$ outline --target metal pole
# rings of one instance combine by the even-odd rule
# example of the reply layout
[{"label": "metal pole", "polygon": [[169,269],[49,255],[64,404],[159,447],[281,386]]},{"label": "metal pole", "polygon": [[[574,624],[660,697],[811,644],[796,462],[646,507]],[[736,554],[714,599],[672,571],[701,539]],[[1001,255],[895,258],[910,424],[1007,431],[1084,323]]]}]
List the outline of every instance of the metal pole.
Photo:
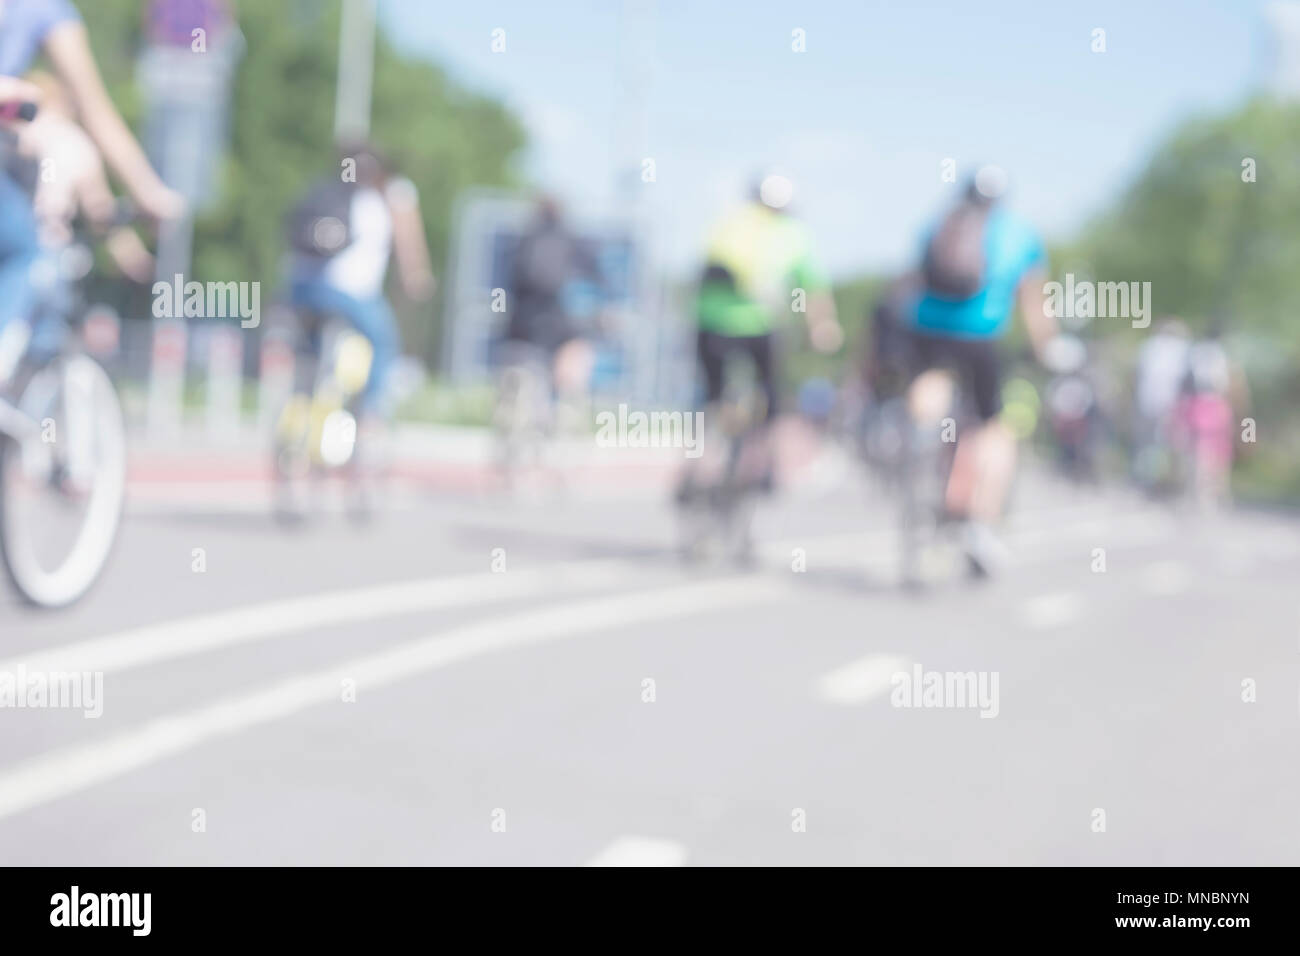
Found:
[{"label": "metal pole", "polygon": [[335,142],[367,138],[370,130],[376,24],[375,0],[342,0],[335,124]]},{"label": "metal pole", "polygon": [[642,165],[649,148],[647,101],[654,68],[654,28],[657,15],[657,0],[624,0],[621,13],[619,43],[620,92],[616,120],[616,193],[624,224],[635,244],[641,275],[634,280],[639,289],[636,307],[644,313],[623,332],[623,346],[630,359],[624,373],[624,389],[639,401],[650,400],[655,387],[658,341],[663,333],[660,323],[649,320],[648,310],[653,307],[649,300],[645,283],[651,252],[647,227],[646,190],[654,187],[642,181]]}]

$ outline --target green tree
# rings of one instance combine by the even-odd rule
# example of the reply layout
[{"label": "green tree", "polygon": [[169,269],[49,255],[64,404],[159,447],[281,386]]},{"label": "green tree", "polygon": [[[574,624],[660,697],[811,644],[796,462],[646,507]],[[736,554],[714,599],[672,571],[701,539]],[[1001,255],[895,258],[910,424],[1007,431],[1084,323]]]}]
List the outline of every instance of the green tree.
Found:
[{"label": "green tree", "polygon": [[[1084,229],[1077,240],[1054,254],[1059,272],[1084,270],[1100,281],[1150,281],[1155,315],[1179,315],[1200,331],[1221,320],[1233,354],[1243,363],[1253,395],[1251,415],[1258,419],[1259,445],[1245,448],[1237,478],[1239,489],[1265,496],[1300,496],[1300,436],[1292,411],[1300,400],[1300,326],[1293,314],[1300,297],[1300,123],[1300,105],[1260,97],[1227,114],[1186,121],[1155,151],[1148,165],[1116,202]],[[1124,323],[1100,323],[1098,331],[1131,352],[1143,339]]]},{"label": "green tree", "polygon": [[1291,308],[1300,293],[1300,228],[1300,107],[1261,98],[1228,115],[1189,121],[1157,148],[1150,163],[1110,209],[1091,223],[1058,260],[1082,259],[1091,264],[1096,279],[1151,282],[1156,312],[1180,315],[1201,329],[1219,317],[1231,328],[1266,336],[1290,350],[1300,346],[1300,325],[1291,318]]},{"label": "green tree", "polygon": [[[291,205],[314,178],[337,171],[332,139],[340,7],[338,0],[241,0],[235,5],[247,47],[237,72],[231,107],[230,146],[221,173],[218,199],[196,224],[193,275],[197,280],[260,281],[267,292],[278,287],[284,250],[283,219]],[[470,185],[509,186],[515,183],[513,158],[526,142],[521,125],[500,103],[457,86],[437,65],[400,56],[380,32],[375,59],[372,138],[418,186],[436,271],[446,262],[454,198]],[[114,100],[133,124],[139,120],[141,104],[135,81],[135,60],[141,45],[141,0],[80,0],[91,38]],[[430,307],[407,307],[400,312],[406,346],[431,359],[440,340]]]}]

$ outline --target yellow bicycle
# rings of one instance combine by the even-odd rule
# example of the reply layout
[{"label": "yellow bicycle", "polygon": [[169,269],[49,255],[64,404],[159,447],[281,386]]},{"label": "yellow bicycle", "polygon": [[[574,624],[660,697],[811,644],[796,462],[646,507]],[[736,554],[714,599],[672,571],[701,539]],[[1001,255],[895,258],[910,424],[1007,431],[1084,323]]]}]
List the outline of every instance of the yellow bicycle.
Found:
[{"label": "yellow bicycle", "polygon": [[302,333],[308,348],[299,354],[295,369],[295,389],[278,418],[273,441],[273,471],[275,479],[275,512],[283,520],[300,520],[310,511],[311,488],[330,475],[342,475],[349,487],[349,514],[361,519],[370,516],[372,507],[358,455],[357,411],[373,365],[373,348],[368,340],[343,322],[317,313],[302,316]]}]

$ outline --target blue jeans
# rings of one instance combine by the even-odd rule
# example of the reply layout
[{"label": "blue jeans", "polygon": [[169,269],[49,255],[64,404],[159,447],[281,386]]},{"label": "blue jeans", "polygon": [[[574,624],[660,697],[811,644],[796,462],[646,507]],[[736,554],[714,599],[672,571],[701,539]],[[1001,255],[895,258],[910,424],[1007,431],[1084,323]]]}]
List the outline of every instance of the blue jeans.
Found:
[{"label": "blue jeans", "polygon": [[31,356],[45,359],[57,355],[70,333],[68,322],[75,305],[75,289],[62,272],[61,257],[65,247],[47,247],[39,252],[31,269],[28,283],[31,333],[28,351]]},{"label": "blue jeans", "polygon": [[290,305],[327,315],[337,315],[346,321],[370,342],[374,352],[370,376],[363,394],[363,405],[369,411],[383,411],[389,374],[398,354],[398,335],[396,319],[389,305],[382,295],[369,299],[361,299],[342,291],[320,279],[297,279],[292,282],[290,290]]},{"label": "blue jeans", "polygon": [[29,321],[34,305],[34,295],[30,280],[30,270],[40,253],[35,220],[29,196],[4,173],[0,173],[0,332],[12,321]]}]

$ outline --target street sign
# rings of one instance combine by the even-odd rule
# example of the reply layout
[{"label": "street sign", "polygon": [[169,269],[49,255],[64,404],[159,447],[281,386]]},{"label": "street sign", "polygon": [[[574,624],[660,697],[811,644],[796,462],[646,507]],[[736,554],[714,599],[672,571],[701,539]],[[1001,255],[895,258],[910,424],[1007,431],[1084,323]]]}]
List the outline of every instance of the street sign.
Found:
[{"label": "street sign", "polygon": [[[194,213],[215,201],[220,157],[224,151],[229,96],[234,70],[242,54],[243,41],[226,0],[152,0],[146,10],[147,47],[137,63],[138,77],[145,104],[144,146],[151,162],[165,183],[185,196],[191,212],[179,220],[162,224],[157,261],[158,279],[170,280],[173,275],[190,273]],[[179,390],[183,381],[183,345],[180,371],[155,365],[150,374],[150,422],[157,428],[179,423]],[[162,326],[172,320],[155,320],[155,360],[159,345],[178,334]],[[183,339],[186,325],[181,320],[179,335]]]},{"label": "street sign", "polygon": [[151,41],[138,62],[138,76],[147,108],[143,140],[151,162],[167,184],[184,195],[193,208],[202,209],[215,199],[220,156],[224,151],[229,94],[233,73],[242,53],[243,40],[230,17],[209,10],[212,0],[158,0],[151,10],[149,35]]}]

